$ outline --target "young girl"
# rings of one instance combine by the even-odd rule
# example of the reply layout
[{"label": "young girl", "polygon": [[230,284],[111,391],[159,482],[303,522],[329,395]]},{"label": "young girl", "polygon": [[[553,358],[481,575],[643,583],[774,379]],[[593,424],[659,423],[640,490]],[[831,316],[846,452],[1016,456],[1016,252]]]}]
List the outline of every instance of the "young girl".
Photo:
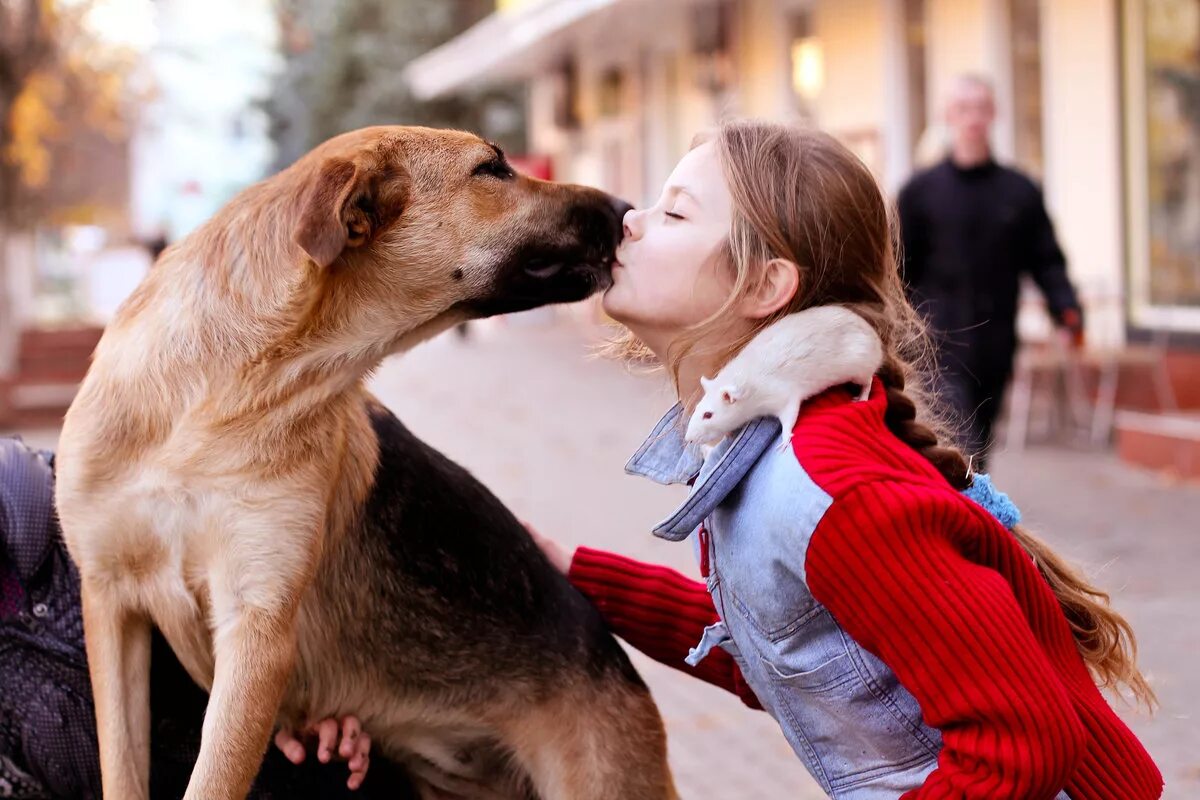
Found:
[{"label": "young girl", "polygon": [[[1107,704],[1096,686],[1125,686],[1149,704],[1153,695],[1135,665],[1133,632],[1101,593],[1017,523],[1017,510],[942,439],[926,415],[913,367],[921,326],[903,294],[885,201],[868,170],[845,148],[824,134],[763,122],[727,123],[680,161],[656,205],[626,215],[626,235],[603,306],[670,371],[680,398],[626,468],[657,482],[691,484],[691,497],[653,532],[676,541],[696,534],[703,585],[669,570],[583,547],[569,557],[547,539],[542,546],[604,613],[615,632],[652,657],[731,690],[772,714],[815,779],[834,798],[1048,798],[1148,800],[1162,794],[1161,774],[1143,747]],[[804,405],[788,450],[778,449],[778,421],[757,419],[704,455],[685,445],[681,434],[702,375],[712,375],[760,331],[783,315],[824,304],[841,304],[863,316],[883,339],[885,358],[867,402],[853,402],[853,392],[835,387]]]}]

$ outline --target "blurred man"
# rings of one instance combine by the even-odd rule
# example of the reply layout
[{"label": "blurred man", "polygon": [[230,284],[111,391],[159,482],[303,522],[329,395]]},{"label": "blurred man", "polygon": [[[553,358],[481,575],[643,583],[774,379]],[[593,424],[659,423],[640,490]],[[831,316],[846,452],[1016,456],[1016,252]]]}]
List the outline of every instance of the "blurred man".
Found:
[{"label": "blurred man", "polygon": [[975,468],[983,469],[993,437],[993,425],[1010,378],[1017,341],[1015,326],[1021,273],[1028,273],[1038,285],[1057,324],[1071,332],[1076,345],[1082,341],[1082,313],[1038,186],[1017,170],[995,163],[988,135],[995,116],[994,94],[987,79],[964,75],[954,82],[945,114],[951,143],[949,153],[940,163],[915,175],[902,190],[898,201],[904,248],[904,275],[913,303],[927,318],[937,349],[941,393],[963,425],[962,446],[976,456]]}]

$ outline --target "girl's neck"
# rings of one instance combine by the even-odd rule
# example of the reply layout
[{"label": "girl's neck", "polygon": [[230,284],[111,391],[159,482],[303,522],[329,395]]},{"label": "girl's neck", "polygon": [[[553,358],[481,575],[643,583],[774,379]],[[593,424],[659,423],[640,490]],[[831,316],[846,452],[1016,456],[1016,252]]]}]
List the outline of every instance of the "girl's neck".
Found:
[{"label": "girl's neck", "polygon": [[694,395],[700,391],[700,376],[712,377],[696,359],[686,359],[680,366],[678,377],[678,395],[680,400],[685,403]]}]

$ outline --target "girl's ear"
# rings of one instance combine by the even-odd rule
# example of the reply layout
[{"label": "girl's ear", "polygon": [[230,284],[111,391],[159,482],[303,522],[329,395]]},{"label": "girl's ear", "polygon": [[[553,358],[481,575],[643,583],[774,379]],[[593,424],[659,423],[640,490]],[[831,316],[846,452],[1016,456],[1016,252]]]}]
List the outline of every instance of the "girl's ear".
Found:
[{"label": "girl's ear", "polygon": [[791,303],[800,287],[800,269],[795,263],[786,259],[777,258],[769,261],[763,266],[764,274],[758,290],[744,298],[741,310],[744,316],[750,319],[764,319]]}]

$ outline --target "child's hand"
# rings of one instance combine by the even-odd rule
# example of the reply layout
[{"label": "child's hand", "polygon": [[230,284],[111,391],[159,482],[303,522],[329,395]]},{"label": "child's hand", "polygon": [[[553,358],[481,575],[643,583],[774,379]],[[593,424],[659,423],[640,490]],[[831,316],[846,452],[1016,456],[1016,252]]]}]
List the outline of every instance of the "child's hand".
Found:
[{"label": "child's hand", "polygon": [[554,566],[563,574],[568,574],[574,553],[558,542],[537,532],[530,524],[522,522],[535,542]]},{"label": "child's hand", "polygon": [[[317,742],[317,758],[322,763],[329,763],[335,754],[335,744],[337,757],[348,762],[350,773],[347,785],[350,790],[357,790],[364,781],[369,765],[370,737],[363,729],[357,717],[350,715],[343,718],[340,727],[337,720],[330,718],[306,726],[298,732],[283,727],[274,738],[275,746],[294,764],[301,764],[306,757],[307,745],[315,736]],[[341,738],[338,744],[339,727]]]}]

